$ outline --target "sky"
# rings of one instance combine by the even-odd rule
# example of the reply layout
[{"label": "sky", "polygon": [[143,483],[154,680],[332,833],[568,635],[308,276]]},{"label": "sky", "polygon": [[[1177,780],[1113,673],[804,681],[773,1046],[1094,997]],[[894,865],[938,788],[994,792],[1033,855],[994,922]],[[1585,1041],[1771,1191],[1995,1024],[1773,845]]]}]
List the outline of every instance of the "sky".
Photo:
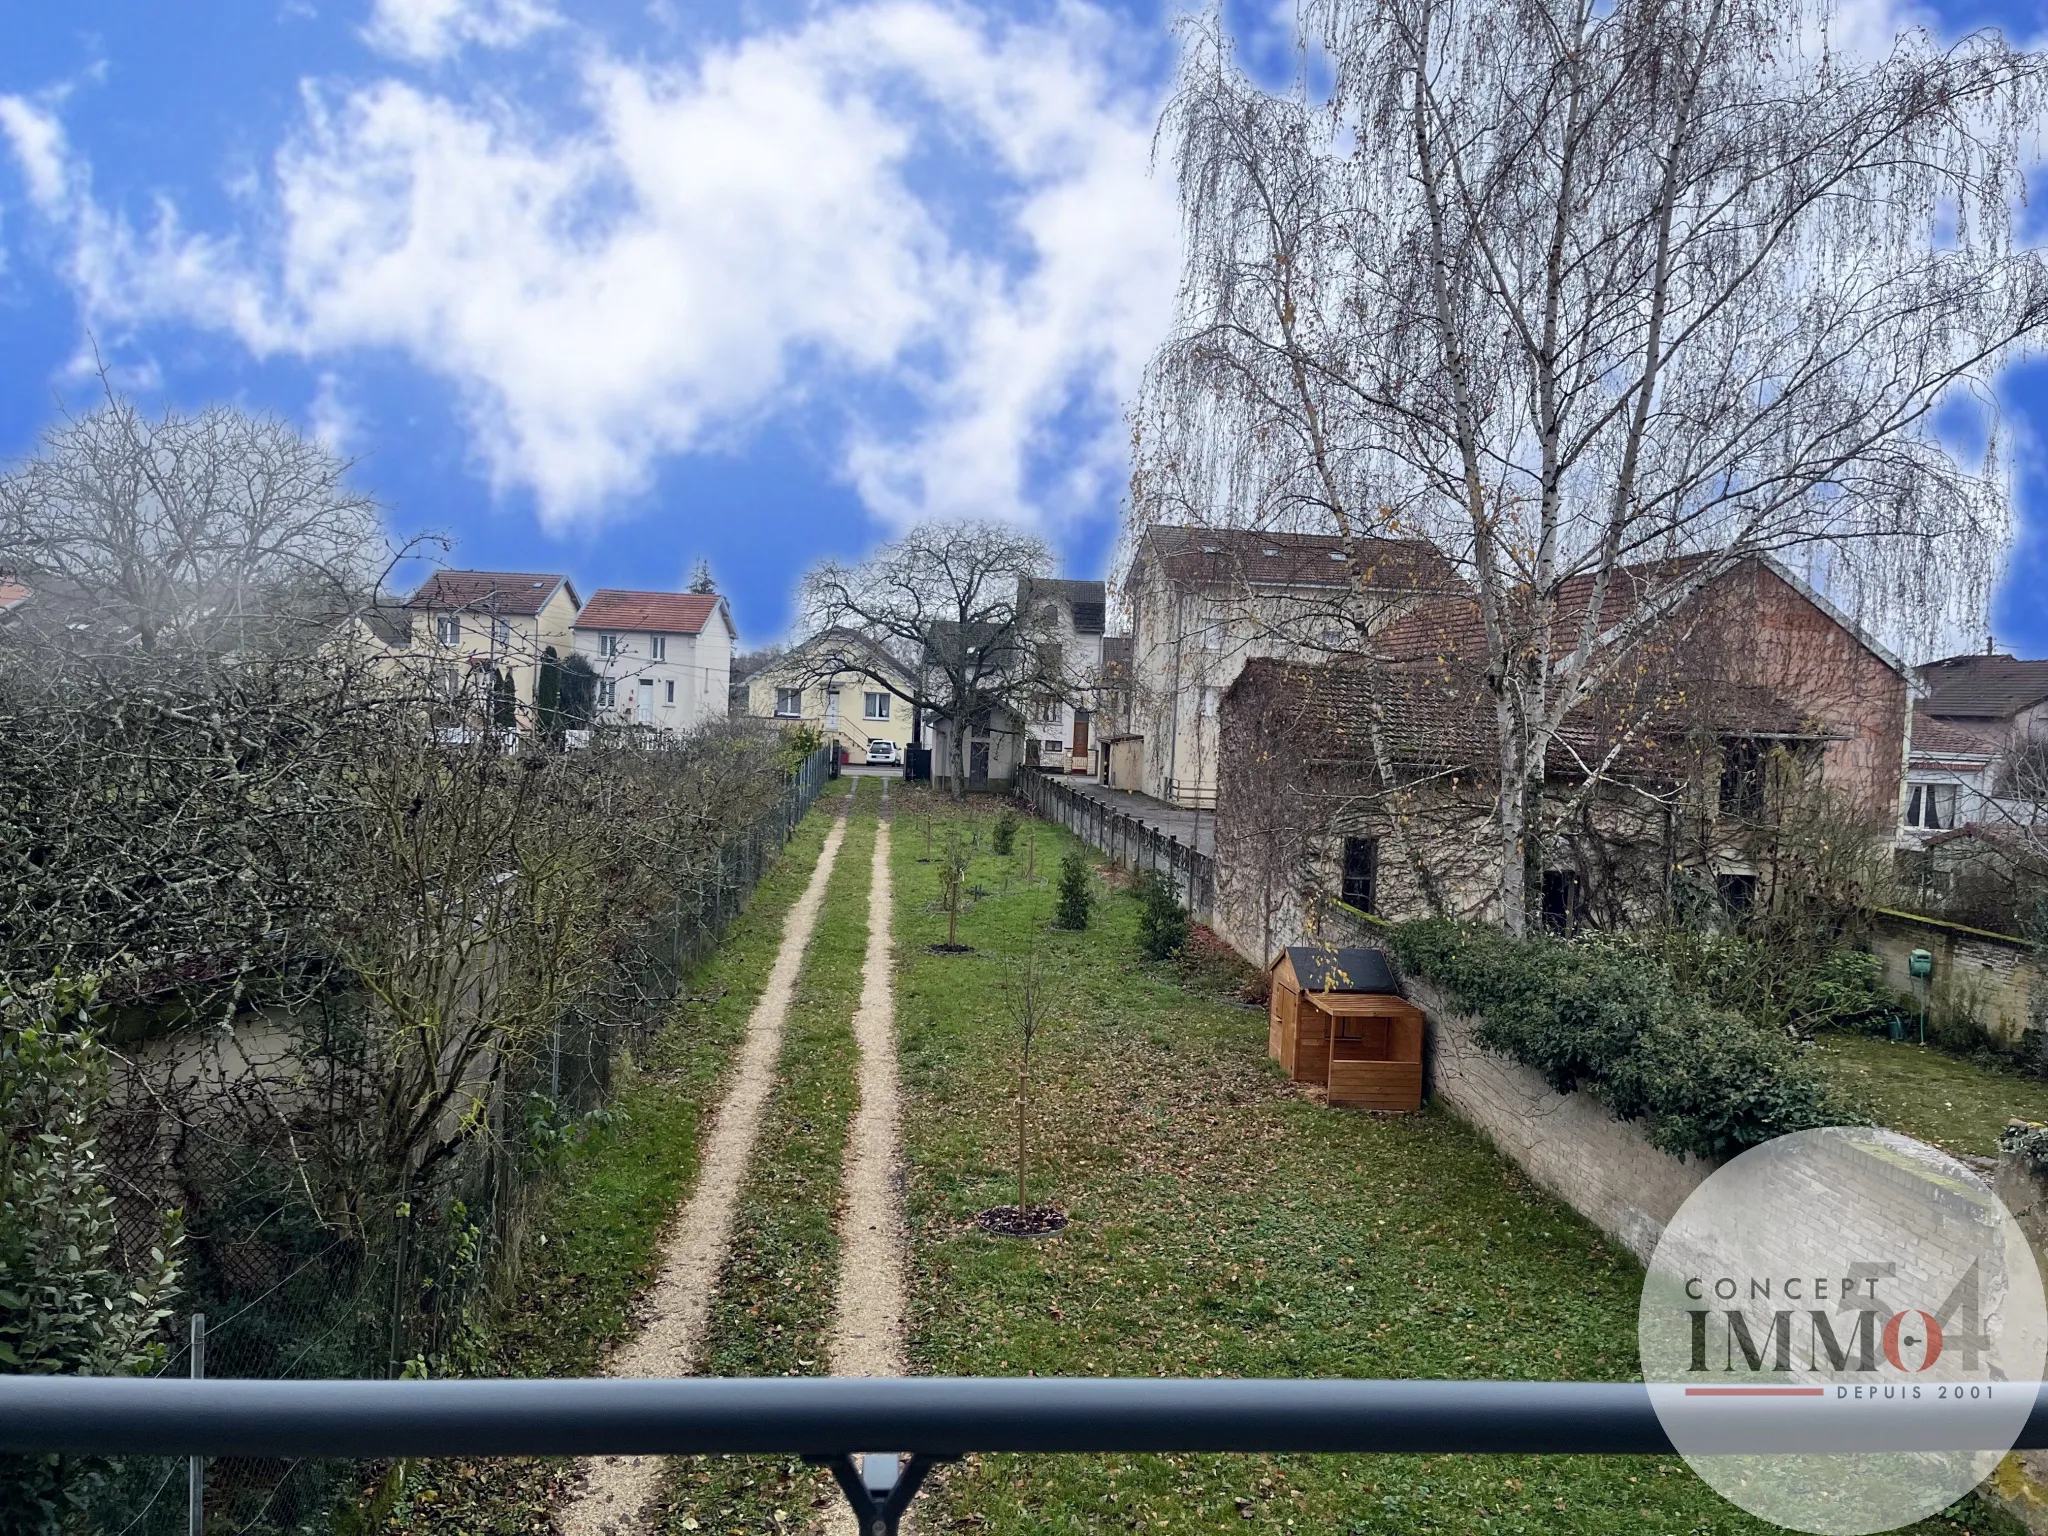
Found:
[{"label": "sky", "polygon": [[[1126,406],[1171,318],[1180,259],[1174,184],[1153,158],[1153,128],[1174,67],[1176,5],[1155,0],[819,0],[216,0],[184,6],[129,0],[62,6],[6,0],[8,47],[0,56],[0,459],[31,453],[40,432],[98,399],[100,371],[151,408],[228,402],[290,418],[349,456],[398,537],[445,536],[457,566],[568,572],[579,587],[677,588],[707,559],[748,644],[777,639],[792,622],[795,581],[820,556],[856,557],[921,516],[999,516],[1042,532],[1072,576],[1105,574],[1128,474]],[[2048,365],[2033,362],[2005,375],[2004,410],[2020,473],[2021,532],[1992,616],[2001,648],[2048,656]],[[1281,77],[1291,68],[1289,0],[1226,11],[1248,60]],[[1941,32],[1988,24],[2031,37],[2044,20],[2037,2],[1948,0],[1925,16]]]}]

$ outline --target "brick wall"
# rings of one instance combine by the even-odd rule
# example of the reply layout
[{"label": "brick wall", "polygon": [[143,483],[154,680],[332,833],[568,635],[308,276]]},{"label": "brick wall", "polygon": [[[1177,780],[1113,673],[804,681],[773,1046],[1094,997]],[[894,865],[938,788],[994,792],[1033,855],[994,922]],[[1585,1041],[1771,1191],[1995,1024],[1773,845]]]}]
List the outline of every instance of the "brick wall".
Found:
[{"label": "brick wall", "polygon": [[1653,1147],[1636,1125],[1614,1119],[1596,1097],[1585,1093],[1560,1095],[1534,1070],[1480,1048],[1474,1041],[1475,1021],[1449,1008],[1434,987],[1412,978],[1405,983],[1408,997],[1424,1009],[1430,1024],[1429,1092],[1488,1136],[1539,1185],[1559,1197],[1641,1259],[1647,1260],[1670,1217],[1716,1165],[1693,1158],[1681,1159]]}]

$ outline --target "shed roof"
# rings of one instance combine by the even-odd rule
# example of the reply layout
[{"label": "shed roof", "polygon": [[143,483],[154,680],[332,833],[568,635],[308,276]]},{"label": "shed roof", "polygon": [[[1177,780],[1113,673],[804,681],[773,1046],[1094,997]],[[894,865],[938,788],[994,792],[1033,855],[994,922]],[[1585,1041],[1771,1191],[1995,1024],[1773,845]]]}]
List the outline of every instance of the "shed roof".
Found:
[{"label": "shed roof", "polygon": [[622,589],[601,589],[593,593],[572,626],[578,630],[639,631],[660,634],[694,635],[699,634],[724,599],[714,593],[635,591]]},{"label": "shed roof", "polygon": [[1292,963],[1297,981],[1305,991],[1374,994],[1400,996],[1400,990],[1382,951],[1367,947],[1340,947],[1324,945],[1294,945],[1283,952]]},{"label": "shed roof", "polygon": [[461,609],[516,616],[537,616],[559,589],[566,588],[572,604],[577,602],[576,593],[566,577],[558,573],[504,572],[468,570],[437,570],[414,594],[406,606],[416,609]]}]

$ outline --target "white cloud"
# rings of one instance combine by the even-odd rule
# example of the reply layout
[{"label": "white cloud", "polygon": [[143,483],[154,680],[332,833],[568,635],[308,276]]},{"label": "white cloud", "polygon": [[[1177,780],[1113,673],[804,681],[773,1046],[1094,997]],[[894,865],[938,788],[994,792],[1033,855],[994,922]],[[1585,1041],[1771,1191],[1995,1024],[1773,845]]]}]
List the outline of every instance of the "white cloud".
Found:
[{"label": "white cloud", "polygon": [[55,115],[16,95],[0,95],[0,126],[17,161],[30,199],[46,216],[62,212],[70,196],[68,159],[63,128]]},{"label": "white cloud", "polygon": [[537,0],[376,0],[364,36],[375,48],[419,62],[437,62],[471,44],[489,47],[512,47],[560,21],[553,8]]},{"label": "white cloud", "polygon": [[1148,164],[1156,98],[1122,85],[1109,62],[1127,40],[1102,13],[1075,4],[1044,26],[1003,25],[931,0],[883,0],[745,39],[674,67],[592,53],[583,70],[585,117],[574,130],[552,132],[498,97],[454,95],[391,79],[336,93],[309,86],[305,125],[278,154],[262,238],[189,234],[166,205],[143,234],[83,203],[73,210],[74,279],[90,312],[197,321],[231,331],[257,353],[295,352],[328,365],[355,348],[395,349],[458,385],[483,467],[499,487],[529,487],[554,526],[600,517],[609,500],[645,486],[662,456],[731,446],[770,413],[802,407],[824,413],[844,443],[843,471],[887,518],[971,513],[1039,523],[1092,507],[1123,472],[1121,405],[1170,318],[1178,256],[1172,184]]}]

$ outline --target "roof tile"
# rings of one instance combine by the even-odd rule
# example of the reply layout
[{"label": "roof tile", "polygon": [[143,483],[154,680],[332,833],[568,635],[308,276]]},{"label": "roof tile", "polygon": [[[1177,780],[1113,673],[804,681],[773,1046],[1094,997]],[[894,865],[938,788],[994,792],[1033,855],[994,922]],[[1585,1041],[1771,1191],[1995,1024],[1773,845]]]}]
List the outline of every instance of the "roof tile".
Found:
[{"label": "roof tile", "polygon": [[666,634],[694,635],[700,633],[722,599],[716,594],[636,591],[617,589],[598,589],[584,607],[573,625],[577,630],[632,631]]}]

